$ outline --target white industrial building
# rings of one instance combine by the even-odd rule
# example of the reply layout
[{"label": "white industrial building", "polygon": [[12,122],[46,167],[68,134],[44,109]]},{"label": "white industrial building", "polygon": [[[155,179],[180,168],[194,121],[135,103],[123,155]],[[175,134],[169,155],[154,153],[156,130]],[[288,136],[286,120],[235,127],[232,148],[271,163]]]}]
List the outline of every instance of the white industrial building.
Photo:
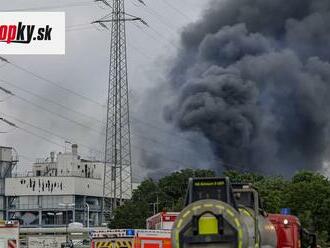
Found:
[{"label": "white industrial building", "polygon": [[[103,195],[103,180],[104,166],[103,162],[87,160],[80,158],[77,145],[72,145],[72,151],[55,154],[53,151],[47,158],[38,160],[33,164],[32,171],[21,173],[10,173],[2,177],[0,173],[0,192],[0,218],[11,219],[20,219],[23,223],[23,227],[53,227],[66,225],[67,223],[78,222],[87,225],[88,221],[86,216],[89,216],[89,226],[99,226],[101,223],[102,199]],[[11,162],[3,162],[12,158],[12,154],[10,148],[0,147],[0,171],[13,170],[4,166],[6,163],[8,166]]]}]

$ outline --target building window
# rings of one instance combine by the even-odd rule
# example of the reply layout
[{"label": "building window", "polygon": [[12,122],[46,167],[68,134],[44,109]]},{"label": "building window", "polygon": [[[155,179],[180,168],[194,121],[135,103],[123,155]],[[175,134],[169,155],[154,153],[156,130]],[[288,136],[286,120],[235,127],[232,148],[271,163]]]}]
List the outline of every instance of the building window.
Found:
[{"label": "building window", "polygon": [[60,208],[59,204],[62,203],[73,203],[73,197],[71,196],[42,196],[42,208]]},{"label": "building window", "polygon": [[38,200],[38,196],[20,196],[18,202],[19,204],[16,205],[16,208],[19,209],[35,209],[39,208]]}]

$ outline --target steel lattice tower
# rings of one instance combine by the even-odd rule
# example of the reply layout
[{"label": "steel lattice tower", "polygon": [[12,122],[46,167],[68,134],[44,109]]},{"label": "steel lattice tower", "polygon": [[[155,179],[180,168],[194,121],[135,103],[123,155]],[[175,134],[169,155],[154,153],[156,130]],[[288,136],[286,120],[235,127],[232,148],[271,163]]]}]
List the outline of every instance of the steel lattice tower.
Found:
[{"label": "steel lattice tower", "polygon": [[[139,21],[147,25],[141,18],[125,13],[124,0],[112,0],[112,6],[105,0],[97,0],[104,3],[108,6],[112,8],[112,14],[92,23],[99,23],[103,27],[108,28],[104,23],[111,23],[110,65],[109,72],[108,98],[107,107],[106,141],[105,144],[105,162],[104,175],[102,217],[111,217],[110,213],[119,205],[121,205],[125,199],[130,199],[132,194],[132,177],[131,154],[130,129],[129,106],[129,93],[128,86],[127,63],[126,32],[126,21]],[[137,0],[142,3],[142,0]]]},{"label": "steel lattice tower", "polygon": [[[130,199],[132,191],[132,178],[131,155],[130,130],[129,108],[128,85],[127,66],[126,43],[126,30],[125,28],[126,18],[124,6],[124,0],[112,0],[112,9],[111,20],[107,21],[111,23],[111,34],[110,57],[109,80],[108,91],[107,114],[106,136],[105,149],[105,163],[103,192],[105,197],[104,204],[104,213],[105,215],[122,203],[124,199]],[[101,23],[107,20],[100,20]],[[105,199],[112,199],[110,202]]]}]

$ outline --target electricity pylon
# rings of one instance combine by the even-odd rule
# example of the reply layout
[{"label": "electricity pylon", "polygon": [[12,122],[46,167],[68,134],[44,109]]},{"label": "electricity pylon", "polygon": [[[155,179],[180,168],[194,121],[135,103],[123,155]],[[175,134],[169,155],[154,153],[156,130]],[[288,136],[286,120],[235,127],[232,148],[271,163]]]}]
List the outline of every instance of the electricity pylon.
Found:
[{"label": "electricity pylon", "polygon": [[130,128],[128,79],[127,70],[126,29],[125,25],[127,21],[139,21],[147,25],[141,18],[125,13],[124,0],[112,0],[112,5],[104,0],[100,0],[112,9],[112,13],[94,22],[100,24],[102,27],[107,28],[106,23],[111,23],[110,65],[109,72],[108,98],[107,107],[107,119],[105,149],[105,160],[103,190],[103,210],[102,218],[109,218],[111,213],[117,206],[122,204],[124,200],[131,198],[132,192],[132,176],[131,153]]}]

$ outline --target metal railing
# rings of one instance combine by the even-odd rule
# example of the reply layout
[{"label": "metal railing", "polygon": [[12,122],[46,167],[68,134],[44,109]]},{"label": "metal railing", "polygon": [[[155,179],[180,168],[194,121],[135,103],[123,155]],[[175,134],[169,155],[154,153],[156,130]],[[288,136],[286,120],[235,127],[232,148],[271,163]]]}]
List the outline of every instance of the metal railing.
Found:
[{"label": "metal railing", "polygon": [[[95,205],[93,205],[89,204],[90,211],[99,211],[101,210],[101,206]],[[86,205],[82,204],[77,205],[76,203],[75,208],[77,210],[84,210],[86,209]]]},{"label": "metal railing", "polygon": [[[55,203],[53,204],[45,204],[41,205],[37,204],[18,204],[9,206],[9,210],[41,210],[39,209],[46,210],[50,210],[55,211],[59,210],[62,211],[66,209],[65,207],[62,207],[57,204],[59,203]],[[74,206],[76,207],[68,209],[71,211],[72,209],[79,210],[85,210],[86,208],[83,204],[81,205],[79,204]],[[101,206],[93,205],[89,205],[90,207],[90,211],[99,211],[101,210]]]},{"label": "metal railing", "polygon": [[41,207],[37,204],[18,204],[16,205],[10,205],[8,208],[11,210],[30,210],[34,209],[37,210]]}]

